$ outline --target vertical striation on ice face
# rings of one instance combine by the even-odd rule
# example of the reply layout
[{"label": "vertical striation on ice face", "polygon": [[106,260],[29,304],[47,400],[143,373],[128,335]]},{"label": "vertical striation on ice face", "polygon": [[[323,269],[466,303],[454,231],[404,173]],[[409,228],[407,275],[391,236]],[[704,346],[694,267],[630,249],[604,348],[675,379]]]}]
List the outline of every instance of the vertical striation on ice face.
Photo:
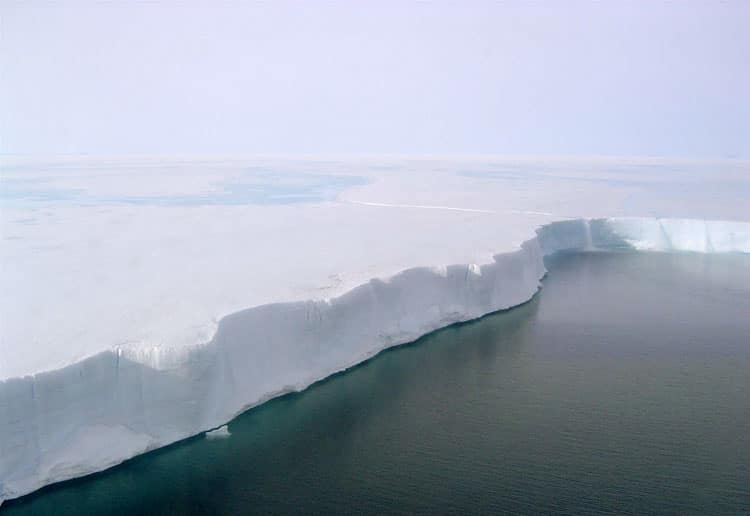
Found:
[{"label": "vertical striation on ice face", "polygon": [[409,342],[435,329],[524,303],[537,291],[545,271],[542,257],[560,250],[628,248],[659,251],[750,252],[750,223],[691,220],[616,218],[554,222],[539,228],[536,235],[515,251],[495,255],[492,263],[410,268],[386,280],[374,279],[330,300],[269,304],[237,312],[222,319],[212,340],[206,344],[176,349],[120,349],[105,351],[58,370],[0,381],[0,501],[20,496],[51,483],[104,469],[136,455],[213,428],[206,438],[228,436],[227,421],[246,409],[285,392],[302,389],[331,374],[350,367],[388,347]]}]

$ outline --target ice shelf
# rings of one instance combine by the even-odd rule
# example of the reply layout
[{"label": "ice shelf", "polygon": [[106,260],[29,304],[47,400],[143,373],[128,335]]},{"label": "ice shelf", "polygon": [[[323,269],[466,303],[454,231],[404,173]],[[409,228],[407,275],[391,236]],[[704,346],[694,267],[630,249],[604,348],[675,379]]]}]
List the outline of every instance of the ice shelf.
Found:
[{"label": "ice shelf", "polygon": [[[334,200],[296,205],[231,208],[112,205],[93,202],[74,208],[40,203],[32,208],[3,205],[3,236],[18,237],[3,244],[2,345],[0,360],[0,501],[21,496],[48,484],[106,469],[131,457],[223,425],[242,412],[282,393],[302,390],[314,382],[355,365],[389,347],[409,342],[435,329],[524,303],[537,292],[545,272],[543,257],[559,250],[602,250],[625,248],[649,251],[750,252],[750,223],[742,221],[622,216],[636,210],[653,211],[662,201],[645,199],[624,208],[641,188],[654,188],[652,175],[628,186],[626,197],[591,180],[592,173],[572,176],[556,168],[546,176],[520,180],[506,173],[498,184],[489,172],[477,179],[456,173],[456,165],[435,173],[449,188],[421,194],[419,170],[396,185],[394,175],[372,175],[368,184],[340,192]],[[528,195],[540,183],[558,186],[554,194]],[[693,205],[688,211],[711,213],[711,206]],[[146,231],[155,220],[168,231]],[[435,170],[435,164],[418,162],[414,167]],[[726,215],[735,205],[730,201],[717,215]],[[212,265],[211,274],[201,275],[199,268]],[[106,221],[85,224],[98,214]],[[43,223],[45,214],[54,213],[53,222]],[[589,217],[606,211],[618,215]],[[191,254],[204,248],[206,256]]]}]

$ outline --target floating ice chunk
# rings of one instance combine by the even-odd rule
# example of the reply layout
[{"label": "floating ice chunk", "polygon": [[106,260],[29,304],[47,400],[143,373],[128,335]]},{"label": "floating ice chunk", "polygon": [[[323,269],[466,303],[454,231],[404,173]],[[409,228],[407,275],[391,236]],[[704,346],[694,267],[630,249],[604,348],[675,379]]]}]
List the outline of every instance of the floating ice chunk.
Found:
[{"label": "floating ice chunk", "polygon": [[223,425],[223,426],[205,433],[205,437],[208,439],[224,439],[230,437],[231,433],[228,428],[228,425]]}]

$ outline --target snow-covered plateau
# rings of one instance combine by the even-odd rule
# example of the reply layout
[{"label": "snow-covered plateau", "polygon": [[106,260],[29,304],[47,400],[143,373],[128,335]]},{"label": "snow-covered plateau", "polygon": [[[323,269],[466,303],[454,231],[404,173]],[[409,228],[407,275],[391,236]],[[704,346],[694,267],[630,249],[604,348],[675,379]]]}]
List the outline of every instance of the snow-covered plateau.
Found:
[{"label": "snow-covered plateau", "polygon": [[69,159],[46,163],[19,160],[3,163],[0,188],[0,501],[21,496],[48,484],[106,469],[134,456],[208,430],[219,429],[239,413],[283,393],[303,389],[314,382],[359,363],[389,347],[411,341],[435,329],[523,303],[535,294],[545,273],[543,257],[556,251],[625,248],[653,251],[750,252],[750,163],[734,160],[708,162],[655,160],[439,158],[328,159],[116,160]]}]

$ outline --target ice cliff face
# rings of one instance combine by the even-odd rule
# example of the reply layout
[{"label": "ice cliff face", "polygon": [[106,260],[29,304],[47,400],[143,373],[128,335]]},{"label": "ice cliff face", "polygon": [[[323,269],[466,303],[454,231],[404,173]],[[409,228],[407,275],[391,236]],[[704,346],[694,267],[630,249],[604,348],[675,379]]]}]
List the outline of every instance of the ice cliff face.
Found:
[{"label": "ice cliff face", "polygon": [[237,312],[223,318],[209,343],[169,348],[120,347],[100,353],[60,369],[0,382],[0,500],[18,497],[55,482],[105,469],[136,455],[222,425],[241,412],[282,393],[304,389],[312,383],[361,362],[388,347],[409,342],[433,330],[526,302],[538,290],[545,271],[543,257],[556,251],[625,248],[653,251],[750,252],[750,223],[693,220],[616,218],[588,220],[565,220],[544,225],[515,251],[497,254],[492,262],[483,264],[457,264],[445,268],[415,267],[386,279],[374,279],[330,300],[269,304]]}]

